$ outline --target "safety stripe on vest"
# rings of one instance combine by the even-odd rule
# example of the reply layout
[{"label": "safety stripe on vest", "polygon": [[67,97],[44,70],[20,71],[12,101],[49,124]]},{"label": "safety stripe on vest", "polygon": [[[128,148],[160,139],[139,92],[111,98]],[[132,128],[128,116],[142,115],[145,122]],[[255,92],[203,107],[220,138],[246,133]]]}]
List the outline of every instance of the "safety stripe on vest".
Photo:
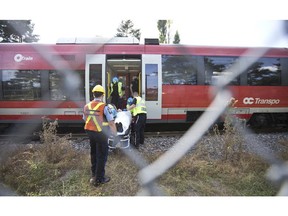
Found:
[{"label": "safety stripe on vest", "polygon": [[97,120],[95,115],[93,114],[96,113],[92,111],[96,111],[100,106],[104,104],[105,103],[101,102],[99,103],[92,109],[91,104],[91,103],[88,104],[89,114],[89,115],[86,121],[86,124],[92,119],[96,127],[98,132],[101,132],[102,130],[102,129],[99,124]]}]

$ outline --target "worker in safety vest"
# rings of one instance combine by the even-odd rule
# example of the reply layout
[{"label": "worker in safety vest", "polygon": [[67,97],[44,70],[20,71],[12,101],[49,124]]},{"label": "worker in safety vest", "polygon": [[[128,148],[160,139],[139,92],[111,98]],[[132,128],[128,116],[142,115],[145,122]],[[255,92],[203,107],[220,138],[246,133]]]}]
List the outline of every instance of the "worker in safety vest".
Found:
[{"label": "worker in safety vest", "polygon": [[112,80],[112,82],[110,88],[111,103],[115,105],[117,109],[122,109],[121,105],[122,101],[123,93],[123,89],[122,82],[119,81],[117,77],[114,77]]},{"label": "worker in safety vest", "polygon": [[[133,99],[134,98],[130,97],[127,99],[126,110],[129,110],[129,108],[133,103]],[[132,117],[136,116],[134,114],[134,109],[132,109],[130,110]]]},{"label": "worker in safety vest", "polygon": [[84,128],[89,138],[90,142],[90,147],[91,167],[92,177],[89,182],[95,186],[106,183],[110,181],[110,177],[105,177],[105,166],[107,161],[108,153],[108,138],[112,133],[115,137],[117,134],[116,127],[114,122],[114,118],[112,112],[107,104],[104,103],[103,100],[105,93],[104,89],[101,85],[97,85],[91,90],[95,99],[84,106],[83,119],[85,122]]},{"label": "worker in safety vest", "polygon": [[133,92],[133,100],[132,104],[128,107],[127,106],[127,110],[131,110],[129,111],[133,112],[134,120],[135,142],[135,147],[139,149],[139,145],[143,145],[144,143],[144,134],[147,116],[147,114],[145,100],[141,98],[138,94],[138,92]]},{"label": "worker in safety vest", "polygon": [[[134,113],[134,109],[131,109],[130,112],[132,117],[131,124],[130,129],[131,127],[130,138],[130,143],[135,146],[135,124],[134,126],[135,118],[136,118]],[[129,109],[133,102],[133,98],[131,97],[130,97],[127,99],[126,110],[130,110]]]}]

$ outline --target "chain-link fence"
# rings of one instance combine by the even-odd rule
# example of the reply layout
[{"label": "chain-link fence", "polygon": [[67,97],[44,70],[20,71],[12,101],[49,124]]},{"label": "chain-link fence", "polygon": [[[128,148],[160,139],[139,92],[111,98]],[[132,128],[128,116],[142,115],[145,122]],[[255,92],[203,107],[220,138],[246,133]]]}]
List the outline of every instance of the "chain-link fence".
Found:
[{"label": "chain-link fence", "polygon": [[[193,148],[215,122],[226,110],[230,100],[232,97],[232,93],[226,88],[229,83],[243,72],[247,70],[250,66],[266,53],[270,49],[266,48],[263,48],[256,51],[250,50],[242,56],[251,56],[249,60],[242,58],[229,69],[230,71],[234,71],[235,73],[223,76],[221,78],[215,87],[211,90],[211,94],[215,94],[215,98],[211,104],[207,109],[186,133],[175,143],[173,147],[166,152],[151,164],[147,164],[143,158],[136,152],[129,152],[125,151],[128,156],[133,160],[140,170],[138,175],[141,183],[141,191],[139,191],[139,195],[164,195],[163,193],[157,185],[157,179],[177,163],[186,154]],[[271,166],[267,172],[267,175],[270,180],[278,182],[282,185],[278,195],[288,195],[288,169],[287,162],[279,160],[276,155],[262,148],[259,144],[253,143],[249,143],[254,154],[258,155],[270,164]],[[271,33],[271,37],[267,44],[272,44],[283,38],[280,37]],[[247,134],[253,133],[246,127],[238,129],[242,132],[243,137]],[[286,33],[288,33],[288,22],[283,20],[283,28]],[[250,141],[246,139],[246,143]],[[208,112],[212,110],[214,112]]]},{"label": "chain-link fence", "polygon": [[[226,73],[230,75],[223,75],[216,86],[211,87],[211,94],[213,95],[214,99],[211,104],[207,109],[186,133],[175,143],[173,147],[166,152],[153,162],[149,164],[139,153],[139,152],[133,149],[130,151],[122,150],[135,164],[139,169],[138,176],[141,188],[137,195],[166,195],[157,184],[157,179],[166,172],[178,162],[193,148],[215,122],[227,109],[228,103],[233,96],[227,87],[229,83],[250,67],[255,62],[269,50],[268,48],[261,48],[263,49],[250,50],[242,56],[252,56],[248,60],[240,57],[238,61],[228,71],[234,71],[234,73]],[[273,153],[267,151],[257,144],[255,143],[249,143],[252,152],[265,160],[271,165],[267,173],[269,179],[282,185],[278,195],[288,195],[288,167],[287,162],[279,160]],[[71,67],[71,71],[67,70],[63,71],[65,83],[63,83],[67,92],[72,96],[77,86],[81,85],[76,74]],[[57,63],[50,60],[48,54],[54,52],[48,47],[41,47],[34,45],[35,50],[41,54],[51,65],[57,68]],[[271,37],[267,44],[274,44],[272,43],[282,39],[283,36],[275,35],[271,32]],[[16,132],[20,131],[29,134],[35,129],[31,127],[29,128],[19,128]],[[253,133],[246,127],[239,129],[243,135]],[[288,21],[282,21],[284,31],[288,33]],[[214,112],[208,112],[212,110]]]}]

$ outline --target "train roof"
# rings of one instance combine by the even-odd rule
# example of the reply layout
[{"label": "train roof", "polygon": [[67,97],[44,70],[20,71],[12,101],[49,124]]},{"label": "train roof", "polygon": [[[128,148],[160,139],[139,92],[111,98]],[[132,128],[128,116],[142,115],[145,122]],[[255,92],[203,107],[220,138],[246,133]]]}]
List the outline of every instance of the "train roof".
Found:
[{"label": "train roof", "polygon": [[134,37],[114,37],[110,38],[100,37],[73,37],[69,38],[59,38],[56,43],[56,44],[60,45],[69,44],[118,44],[135,45],[139,45],[139,43],[140,43],[138,39]]},{"label": "train roof", "polygon": [[157,44],[157,40],[151,38],[152,43],[140,44],[139,41],[134,38],[117,37],[113,39],[101,38],[101,40],[97,40],[92,38],[74,38],[58,40],[56,44],[26,43],[0,43],[1,48],[0,52],[37,52],[41,51],[45,52],[66,53],[74,53],[97,54],[103,53],[104,54],[124,54],[128,55],[143,54],[152,54],[175,55],[194,55],[233,56],[238,56],[242,55],[251,49],[256,50],[267,49],[265,56],[278,57],[288,57],[288,48],[264,47],[243,47],[221,46],[195,45],[187,45],[175,44],[171,45],[163,44]]}]

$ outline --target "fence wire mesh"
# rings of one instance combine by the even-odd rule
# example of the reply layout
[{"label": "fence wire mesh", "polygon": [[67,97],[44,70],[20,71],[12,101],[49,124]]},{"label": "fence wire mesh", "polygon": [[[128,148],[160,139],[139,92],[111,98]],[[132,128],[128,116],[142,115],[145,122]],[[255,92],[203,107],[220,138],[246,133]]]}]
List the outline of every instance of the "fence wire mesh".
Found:
[{"label": "fence wire mesh", "polygon": [[[234,73],[226,73],[230,75],[223,75],[216,86],[211,87],[211,95],[214,99],[208,108],[180,139],[166,152],[161,155],[157,160],[149,164],[136,150],[132,149],[129,151],[123,150],[123,152],[139,168],[138,176],[141,188],[136,195],[166,195],[157,184],[157,179],[182,159],[199,141],[219,117],[226,112],[230,100],[233,96],[227,87],[230,82],[242,73],[248,68],[269,50],[269,48],[264,48],[256,50],[258,51],[250,50],[242,56],[251,56],[249,60],[241,58],[228,70],[236,72]],[[246,142],[251,146],[251,150],[254,154],[259,156],[270,164],[270,167],[267,171],[267,178],[274,182],[280,183],[281,187],[278,193],[279,196],[288,196],[288,165],[286,161],[279,160],[277,156],[263,148],[258,144],[245,139]],[[79,89],[80,82],[77,72],[76,74],[71,67],[70,70],[63,70],[63,74],[65,82],[63,83],[65,91],[73,101],[74,94],[76,96],[75,89]],[[51,65],[57,68],[57,64],[55,61],[51,61],[48,54],[54,52],[48,47],[41,47],[31,44],[37,52],[41,54]],[[273,44],[273,43],[283,39],[282,37],[287,37],[288,31],[288,21],[282,21],[283,29],[285,35],[275,35],[271,31],[271,36],[267,44]],[[12,133],[30,134],[36,129],[32,127],[18,128]],[[239,127],[239,125],[235,125],[243,135],[254,133],[246,127]],[[95,53],[99,47],[95,47]],[[73,102],[78,103],[76,99]],[[185,52],[185,48],[183,48],[184,54]],[[69,67],[67,64],[65,68]]]},{"label": "fence wire mesh", "polygon": [[[174,145],[174,146],[152,163],[146,166],[142,163],[139,167],[140,171],[138,176],[142,186],[142,190],[137,195],[154,195],[159,193],[160,189],[156,190],[155,186],[157,179],[178,162],[194,146],[209,129],[213,124],[226,110],[230,100],[232,98],[232,94],[226,87],[231,81],[242,73],[251,65],[266,53],[270,48],[264,48],[255,52],[254,50],[250,50],[242,56],[251,56],[250,61],[244,60],[242,58],[229,69],[231,71],[235,71],[235,73],[229,73],[229,76],[225,75],[221,77],[220,82],[215,86],[211,92],[211,94],[216,94],[215,98],[211,104],[198,120],[191,127]],[[278,195],[288,195],[288,186],[287,163],[284,161],[279,161],[276,156],[270,152],[263,150],[258,144],[252,143],[248,144],[253,147],[253,153],[258,155],[271,164],[271,167],[267,174],[269,179],[275,181],[280,181],[282,185]],[[282,35],[280,37],[271,33],[271,37],[267,43],[270,44],[281,39]],[[246,127],[241,129],[243,137],[246,134],[253,133]],[[283,25],[284,32],[288,33],[288,22],[284,20]],[[133,157],[137,154],[133,154],[134,156],[128,156],[134,159],[134,161],[142,161],[141,157],[138,155],[136,159]],[[246,139],[246,143],[250,141]]]}]

